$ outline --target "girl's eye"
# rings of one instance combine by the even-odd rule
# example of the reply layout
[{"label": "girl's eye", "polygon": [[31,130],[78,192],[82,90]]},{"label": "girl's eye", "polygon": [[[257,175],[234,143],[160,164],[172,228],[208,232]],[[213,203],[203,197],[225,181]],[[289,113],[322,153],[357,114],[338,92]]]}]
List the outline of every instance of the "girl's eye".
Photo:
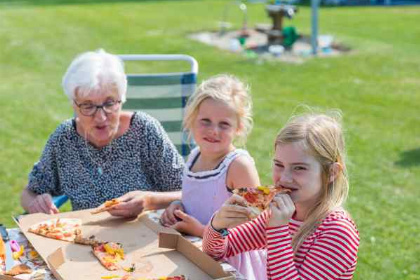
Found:
[{"label": "girl's eye", "polygon": [[283,168],[284,167],[283,164],[277,163],[275,161],[274,165],[278,168]]},{"label": "girl's eye", "polygon": [[207,126],[211,125],[211,121],[207,119],[201,119],[200,122],[201,125]]},{"label": "girl's eye", "polygon": [[231,125],[229,123],[223,122],[219,124],[220,128],[223,129],[227,129],[231,127]]},{"label": "girl's eye", "polygon": [[307,168],[303,166],[297,166],[296,165],[295,170],[299,171],[303,170],[307,170]]}]

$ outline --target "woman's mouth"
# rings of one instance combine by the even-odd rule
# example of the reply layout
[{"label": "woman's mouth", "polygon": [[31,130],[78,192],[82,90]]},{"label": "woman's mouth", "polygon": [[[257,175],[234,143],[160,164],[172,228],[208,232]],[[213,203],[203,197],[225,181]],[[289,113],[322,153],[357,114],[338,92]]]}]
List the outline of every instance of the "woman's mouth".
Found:
[{"label": "woman's mouth", "polygon": [[106,129],[107,127],[107,125],[98,125],[94,127],[96,128],[96,129],[101,131]]}]

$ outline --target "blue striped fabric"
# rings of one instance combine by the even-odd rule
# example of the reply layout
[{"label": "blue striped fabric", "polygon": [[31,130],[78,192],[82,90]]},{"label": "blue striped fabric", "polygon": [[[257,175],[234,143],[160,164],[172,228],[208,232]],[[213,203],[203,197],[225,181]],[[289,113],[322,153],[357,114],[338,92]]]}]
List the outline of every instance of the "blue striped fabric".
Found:
[{"label": "blue striped fabric", "polygon": [[163,74],[131,74],[127,75],[128,85],[127,96],[127,100],[123,107],[126,111],[142,111],[147,113],[159,120],[167,133],[182,156],[186,157],[190,152],[192,146],[188,141],[188,135],[182,129],[182,122],[184,114],[184,110],[189,98],[194,93],[197,78],[195,73],[167,73]]}]

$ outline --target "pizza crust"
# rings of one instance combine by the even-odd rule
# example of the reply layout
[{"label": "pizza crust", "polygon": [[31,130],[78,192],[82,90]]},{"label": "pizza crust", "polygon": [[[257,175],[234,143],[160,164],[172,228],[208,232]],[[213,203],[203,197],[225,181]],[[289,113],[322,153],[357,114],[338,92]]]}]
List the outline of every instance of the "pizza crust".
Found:
[{"label": "pizza crust", "polygon": [[92,211],[91,210],[91,214],[96,214],[111,210],[112,209],[121,202],[118,201],[118,199],[113,199],[108,201],[107,201],[101,206],[97,208]]}]

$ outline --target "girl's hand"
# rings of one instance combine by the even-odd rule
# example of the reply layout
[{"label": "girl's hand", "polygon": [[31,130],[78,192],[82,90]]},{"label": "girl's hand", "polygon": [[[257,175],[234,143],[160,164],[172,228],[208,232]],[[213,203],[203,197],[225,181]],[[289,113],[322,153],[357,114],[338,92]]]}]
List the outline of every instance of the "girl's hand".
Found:
[{"label": "girl's hand", "polygon": [[174,213],[176,210],[185,211],[181,201],[177,200],[175,201],[174,201],[166,208],[164,212],[161,216],[160,221],[162,225],[167,227],[171,226],[175,224],[179,221],[179,219]]},{"label": "girl's hand", "polygon": [[29,213],[36,213],[41,212],[39,213],[54,214],[59,213],[59,211],[52,201],[52,198],[50,194],[46,193],[45,194],[37,195],[32,201],[28,207]]},{"label": "girl's hand", "polygon": [[119,204],[114,206],[111,210],[107,211],[112,215],[128,218],[133,218],[138,216],[143,210],[147,210],[149,205],[150,199],[153,194],[151,192],[143,191],[131,191],[122,196],[118,198]]},{"label": "girl's hand", "polygon": [[279,194],[274,197],[274,198],[270,205],[271,213],[271,215],[268,223],[268,227],[277,227],[279,226],[288,224],[290,219],[294,213],[295,211],[295,206],[292,200],[288,194]]},{"label": "girl's hand", "polygon": [[215,214],[211,223],[212,227],[216,230],[227,228],[232,228],[239,225],[249,221],[250,210],[246,206],[246,200],[242,197],[235,194],[231,196]]},{"label": "girl's hand", "polygon": [[177,222],[172,226],[170,226],[178,231],[189,235],[201,237],[202,239],[205,226],[201,224],[198,220],[180,210],[175,210],[174,213],[181,221]]}]

